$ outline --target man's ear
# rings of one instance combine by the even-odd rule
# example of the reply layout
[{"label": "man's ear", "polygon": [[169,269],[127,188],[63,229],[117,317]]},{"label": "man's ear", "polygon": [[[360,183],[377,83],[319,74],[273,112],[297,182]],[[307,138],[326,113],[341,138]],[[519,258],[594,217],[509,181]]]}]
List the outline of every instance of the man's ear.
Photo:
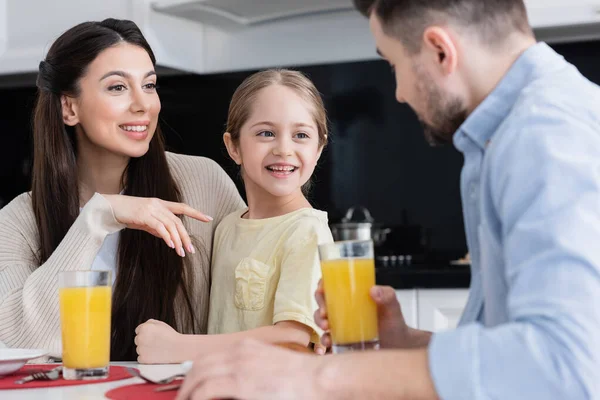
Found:
[{"label": "man's ear", "polygon": [[64,95],[61,96],[62,115],[64,124],[70,126],[74,126],[79,123],[78,112],[77,106],[74,98]]},{"label": "man's ear", "polygon": [[438,67],[442,75],[450,75],[456,70],[458,61],[457,49],[454,41],[446,29],[441,27],[433,26],[425,29],[423,36],[423,50],[426,50],[431,56],[434,62]]},{"label": "man's ear", "polygon": [[242,160],[240,152],[238,147],[234,142],[230,133],[226,132],[223,136],[223,140],[230,158],[234,160],[234,161],[237,165],[241,165],[242,164]]}]

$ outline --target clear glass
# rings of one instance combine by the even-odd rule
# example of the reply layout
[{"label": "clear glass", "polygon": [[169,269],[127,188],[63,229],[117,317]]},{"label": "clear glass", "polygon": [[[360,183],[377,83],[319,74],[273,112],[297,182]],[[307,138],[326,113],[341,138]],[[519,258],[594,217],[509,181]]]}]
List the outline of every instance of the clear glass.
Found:
[{"label": "clear glass", "polygon": [[319,245],[319,251],[329,323],[332,337],[334,353],[362,350],[379,350],[378,326],[376,305],[370,295],[370,290],[375,284],[375,270],[373,254],[373,241],[343,241]]},{"label": "clear glass", "polygon": [[108,377],[110,357],[111,315],[111,271],[74,271],[59,273],[59,293],[62,342],[63,378],[69,380],[87,380],[104,379]]}]

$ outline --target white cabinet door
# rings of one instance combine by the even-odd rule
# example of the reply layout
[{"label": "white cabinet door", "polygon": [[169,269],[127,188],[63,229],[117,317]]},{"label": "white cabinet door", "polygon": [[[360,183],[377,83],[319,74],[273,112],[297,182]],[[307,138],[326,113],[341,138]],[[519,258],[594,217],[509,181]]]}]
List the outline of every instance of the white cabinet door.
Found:
[{"label": "white cabinet door", "polygon": [[418,328],[424,330],[435,332],[443,330],[455,328],[459,320],[467,301],[468,293],[468,289],[419,289],[417,295],[418,321]]},{"label": "white cabinet door", "polygon": [[396,290],[396,296],[401,306],[402,311],[407,325],[414,328],[418,328],[417,307],[417,289],[406,289],[404,290]]}]

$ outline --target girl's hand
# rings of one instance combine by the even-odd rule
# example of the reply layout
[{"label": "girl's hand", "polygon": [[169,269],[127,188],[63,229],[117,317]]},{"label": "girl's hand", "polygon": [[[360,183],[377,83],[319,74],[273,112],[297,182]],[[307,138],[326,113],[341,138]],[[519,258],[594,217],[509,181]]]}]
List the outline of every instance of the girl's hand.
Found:
[{"label": "girl's hand", "polygon": [[190,253],[196,253],[191,240],[181,220],[177,215],[184,215],[203,222],[212,221],[212,217],[206,215],[185,204],[160,200],[156,198],[145,198],[121,195],[103,195],[109,202],[113,210],[116,220],[131,229],[143,230],[155,236],[163,239],[168,246],[174,249],[181,257],[185,257],[185,249]]},{"label": "girl's hand", "polygon": [[320,355],[325,355],[328,349],[323,344],[319,343],[314,343],[314,345],[313,350],[315,354]]},{"label": "girl's hand", "polygon": [[138,356],[137,361],[142,364],[177,363],[185,361],[178,356],[183,352],[180,348],[183,335],[177,332],[169,325],[161,321],[151,319],[146,322],[138,326],[135,331],[136,335],[135,339],[136,349]]}]

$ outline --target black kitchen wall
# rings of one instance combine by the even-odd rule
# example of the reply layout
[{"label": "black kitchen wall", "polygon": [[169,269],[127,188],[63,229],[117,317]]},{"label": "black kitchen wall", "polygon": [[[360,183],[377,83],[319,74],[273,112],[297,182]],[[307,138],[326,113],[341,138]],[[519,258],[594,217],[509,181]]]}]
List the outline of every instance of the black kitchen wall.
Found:
[{"label": "black kitchen wall", "polygon": [[[328,211],[332,220],[339,219],[346,209],[354,205],[362,205],[369,209],[377,221],[390,225],[418,224],[428,233],[432,249],[460,253],[466,250],[459,190],[459,176],[463,158],[452,146],[432,148],[425,143],[419,123],[408,106],[399,104],[394,99],[395,82],[388,65],[381,61],[361,62],[313,66],[298,68],[308,74],[324,96],[331,123],[331,141],[317,170],[311,198],[315,206]],[[159,81],[162,104],[161,123],[169,146],[173,151],[209,157],[217,161],[236,179],[236,174],[221,142],[229,101],[236,87],[251,71],[221,74],[162,76]],[[0,77],[0,131],[3,141],[0,147],[0,167],[2,174],[0,189],[0,206],[29,188],[31,156],[30,118],[35,96],[34,78],[29,79],[29,84],[21,84],[27,77],[19,76],[19,87],[11,84],[13,77]],[[600,41],[555,45],[556,49],[579,68],[583,74],[600,85]]]}]

